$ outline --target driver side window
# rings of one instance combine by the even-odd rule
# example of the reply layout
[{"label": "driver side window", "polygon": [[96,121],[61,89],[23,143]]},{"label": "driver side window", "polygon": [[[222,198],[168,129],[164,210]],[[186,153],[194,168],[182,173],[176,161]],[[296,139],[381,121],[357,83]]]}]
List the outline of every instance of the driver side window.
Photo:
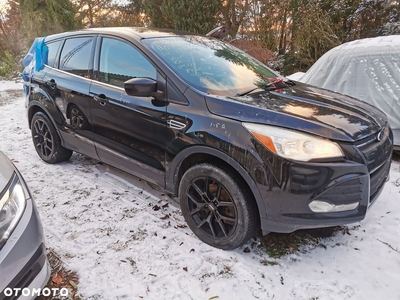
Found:
[{"label": "driver side window", "polygon": [[123,41],[110,38],[103,38],[102,41],[100,56],[99,75],[99,81],[120,87],[124,87],[124,82],[135,77],[146,77],[156,79],[156,70],[148,60],[136,49],[131,45]]}]

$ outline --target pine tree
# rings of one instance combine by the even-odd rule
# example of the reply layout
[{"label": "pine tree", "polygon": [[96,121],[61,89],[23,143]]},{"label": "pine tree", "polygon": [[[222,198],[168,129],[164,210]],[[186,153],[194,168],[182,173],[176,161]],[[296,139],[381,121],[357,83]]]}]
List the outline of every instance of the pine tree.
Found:
[{"label": "pine tree", "polygon": [[22,23],[22,27],[21,29],[28,38],[30,43],[36,36],[44,36],[55,33],[71,30],[76,28],[75,15],[75,8],[69,0],[19,0]]},{"label": "pine tree", "polygon": [[222,2],[213,0],[194,0],[190,1],[184,0],[145,0],[144,5],[151,22],[152,27],[170,28],[204,34],[216,27],[217,23],[218,14],[221,10]]}]

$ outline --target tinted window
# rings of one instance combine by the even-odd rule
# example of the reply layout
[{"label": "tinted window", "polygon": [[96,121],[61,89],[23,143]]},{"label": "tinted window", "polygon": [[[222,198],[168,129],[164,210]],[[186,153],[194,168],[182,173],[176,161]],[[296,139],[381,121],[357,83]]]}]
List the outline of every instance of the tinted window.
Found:
[{"label": "tinted window", "polygon": [[156,70],[142,54],[138,50],[128,43],[122,41],[109,38],[104,38],[102,42],[100,57],[100,64],[99,68],[100,72],[99,77],[99,81],[105,82],[116,86],[123,87],[125,81],[135,77],[147,77],[155,79],[156,77]]},{"label": "tinted window", "polygon": [[190,36],[186,37],[178,37],[146,39],[142,42],[153,50],[170,68],[184,80],[201,91],[225,95],[233,95],[240,93],[259,87],[264,87],[277,80],[278,75],[261,63],[242,51],[228,44],[212,39],[196,36]]},{"label": "tinted window", "polygon": [[53,67],[56,59],[57,52],[62,41],[58,41],[56,42],[55,42],[47,44],[48,50],[48,54],[47,65],[51,67]]},{"label": "tinted window", "polygon": [[77,38],[67,39],[62,50],[60,60],[60,69],[64,70],[77,75],[85,77],[89,75],[88,68],[89,70],[89,61],[90,61],[93,38],[91,37],[81,37]]}]

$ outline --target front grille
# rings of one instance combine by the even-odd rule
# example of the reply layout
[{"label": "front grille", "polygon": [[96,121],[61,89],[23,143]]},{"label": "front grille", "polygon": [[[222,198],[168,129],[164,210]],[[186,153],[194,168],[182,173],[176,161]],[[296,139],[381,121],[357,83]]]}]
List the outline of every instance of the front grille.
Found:
[{"label": "front grille", "polygon": [[386,180],[389,172],[391,159],[393,148],[393,143],[389,128],[385,126],[384,133],[380,141],[378,141],[375,134],[364,140],[359,143],[357,147],[361,151],[364,156],[366,160],[367,166],[370,173],[370,197],[369,201],[372,202],[376,196],[383,187]]}]

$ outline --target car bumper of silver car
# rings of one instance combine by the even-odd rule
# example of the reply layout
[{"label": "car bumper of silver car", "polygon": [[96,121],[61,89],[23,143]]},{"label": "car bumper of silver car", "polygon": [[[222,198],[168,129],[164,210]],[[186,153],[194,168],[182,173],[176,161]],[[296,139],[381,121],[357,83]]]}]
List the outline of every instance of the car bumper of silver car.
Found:
[{"label": "car bumper of silver car", "polygon": [[6,243],[0,251],[0,268],[1,272],[0,281],[0,300],[23,299],[33,299],[32,293],[28,296],[21,295],[22,289],[30,290],[43,288],[49,279],[50,275],[50,269],[45,247],[42,226],[33,200],[28,199],[24,213],[21,219]]}]

